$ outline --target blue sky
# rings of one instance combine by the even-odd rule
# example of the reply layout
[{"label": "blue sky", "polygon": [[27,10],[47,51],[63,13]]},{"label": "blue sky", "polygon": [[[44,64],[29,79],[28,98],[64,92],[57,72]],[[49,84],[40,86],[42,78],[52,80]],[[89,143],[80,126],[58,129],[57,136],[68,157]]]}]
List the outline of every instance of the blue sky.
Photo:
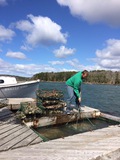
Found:
[{"label": "blue sky", "polygon": [[23,76],[30,77],[35,74],[41,72],[49,72],[72,71],[80,71],[86,69],[89,71],[96,70],[105,70],[120,71],[120,0],[0,0],[0,74],[6,74]]}]

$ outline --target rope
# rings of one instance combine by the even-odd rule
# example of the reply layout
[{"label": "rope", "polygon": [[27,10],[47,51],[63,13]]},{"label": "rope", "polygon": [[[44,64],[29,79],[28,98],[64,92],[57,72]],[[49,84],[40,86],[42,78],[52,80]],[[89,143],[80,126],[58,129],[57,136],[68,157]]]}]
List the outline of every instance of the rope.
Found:
[{"label": "rope", "polygon": [[72,118],[75,114],[76,113],[72,114],[71,115],[69,120],[66,124],[67,126],[69,122],[70,122]]},{"label": "rope", "polygon": [[[79,121],[81,111],[81,107],[79,103],[78,108],[78,114],[76,123],[78,124],[78,119]],[[95,126],[90,120],[89,118],[85,117],[89,122],[92,126]]]}]

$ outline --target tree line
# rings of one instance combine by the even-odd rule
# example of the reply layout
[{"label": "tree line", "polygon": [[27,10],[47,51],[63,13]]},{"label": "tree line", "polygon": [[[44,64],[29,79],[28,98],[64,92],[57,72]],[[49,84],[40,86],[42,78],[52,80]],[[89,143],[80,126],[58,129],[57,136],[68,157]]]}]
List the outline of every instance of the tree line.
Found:
[{"label": "tree line", "polygon": [[[85,79],[85,83],[91,83],[106,84],[120,84],[120,73],[119,71],[113,72],[114,71],[99,70],[95,70],[93,71],[89,71],[89,74],[86,80]],[[34,75],[33,75],[32,79],[40,79],[42,81],[54,81],[52,82],[59,81],[65,81],[77,72],[73,71],[69,72],[44,72],[38,73]]]}]

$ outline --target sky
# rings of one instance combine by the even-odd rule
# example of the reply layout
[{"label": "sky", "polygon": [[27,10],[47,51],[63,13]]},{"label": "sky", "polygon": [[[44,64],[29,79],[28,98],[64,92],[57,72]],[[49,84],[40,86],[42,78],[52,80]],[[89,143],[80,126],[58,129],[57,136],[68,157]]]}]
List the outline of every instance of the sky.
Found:
[{"label": "sky", "polygon": [[31,77],[35,74],[42,72],[51,72],[74,71],[81,71],[85,69],[89,71],[96,70],[103,70],[120,71],[120,0],[0,0],[0,74],[18,75],[19,76]]}]

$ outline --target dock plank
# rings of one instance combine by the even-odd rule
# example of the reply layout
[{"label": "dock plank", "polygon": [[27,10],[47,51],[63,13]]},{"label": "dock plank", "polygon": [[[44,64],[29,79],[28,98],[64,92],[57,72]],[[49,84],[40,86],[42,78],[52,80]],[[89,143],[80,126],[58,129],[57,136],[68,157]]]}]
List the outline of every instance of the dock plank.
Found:
[{"label": "dock plank", "polygon": [[[43,141],[42,140],[40,137],[39,138],[37,134],[34,134],[33,132],[24,139],[22,139],[22,141],[13,146],[12,149],[14,149],[26,146],[33,144],[36,144]],[[25,135],[26,137],[26,134]],[[37,141],[36,142],[36,140],[37,140]]]},{"label": "dock plank", "polygon": [[[29,128],[23,125],[22,128],[27,128],[28,130],[29,131],[22,130],[25,131],[20,133],[22,134],[16,135],[17,131],[13,133],[12,131],[15,129],[13,126],[18,125],[14,123],[10,123],[11,127],[12,128],[6,131],[7,132],[2,132],[1,135],[6,134],[6,136],[4,138],[5,142],[2,137],[0,140],[1,145],[1,141],[6,143],[2,143],[0,153],[0,160],[33,160],[33,159],[37,160],[41,159],[42,160],[73,160],[103,160],[102,158],[110,155],[113,160],[116,160],[120,159],[120,125],[116,125],[109,127],[104,128],[93,131],[70,136],[53,140],[46,142],[42,142],[42,141],[38,135]],[[116,159],[112,157],[112,153],[117,153]],[[3,125],[8,125],[7,123]],[[3,127],[4,129],[8,127]],[[9,135],[7,135],[8,132]],[[10,139],[7,138],[9,137]],[[43,143],[38,143],[41,142]]]},{"label": "dock plank", "polygon": [[0,129],[0,134],[2,134],[10,130],[11,130],[17,126],[18,125],[12,125],[10,124],[6,126],[6,127],[1,130]]},{"label": "dock plank", "polygon": [[[12,134],[17,131],[21,129],[19,128],[23,128],[22,127],[21,125],[16,125],[16,127],[11,130],[8,131],[0,135],[0,140],[10,135],[11,134]],[[0,127],[0,129],[1,129],[1,128]]]},{"label": "dock plank", "polygon": [[0,109],[0,119],[1,117],[0,126],[0,152],[5,151],[10,149],[14,149],[19,147],[23,147],[29,145],[38,144],[36,143],[42,142],[42,139],[32,130],[26,126],[24,125],[20,125],[22,124],[18,121],[17,120],[13,113],[6,107]]},{"label": "dock plank", "polygon": [[28,128],[23,128],[22,126],[22,128],[12,134],[11,134],[8,136],[4,138],[0,141],[0,150],[2,145],[3,147],[3,144],[10,143],[8,142],[12,143],[10,142],[14,140],[14,142],[17,138],[19,142],[18,136],[19,136],[25,132],[27,132]]},{"label": "dock plank", "polygon": [[37,137],[33,142],[32,140],[31,145],[36,144],[44,141],[43,140],[43,139],[39,137]]},{"label": "dock plank", "polygon": [[[2,145],[0,147],[0,151],[6,150],[14,148],[17,148],[13,146],[17,146],[22,147],[26,146],[32,142],[36,137],[34,137],[34,135],[33,131],[28,128],[22,128],[21,132],[19,135],[19,131],[13,134],[13,137],[12,135],[6,138],[4,139],[6,140],[1,141]],[[24,143],[25,141],[26,143],[26,144]],[[39,142],[41,142],[40,140]]]},{"label": "dock plank", "polygon": [[3,129],[8,127],[9,126],[11,125],[9,124],[1,124],[0,127],[0,131]]},{"label": "dock plank", "polygon": [[15,150],[13,150],[6,152],[1,152],[0,157],[1,160],[2,160],[2,158],[7,160],[7,157],[9,157],[9,160],[15,160],[13,159],[20,160],[33,160],[33,159],[37,160],[41,159],[42,160],[69,160],[99,160],[103,160],[102,157],[107,157],[105,156],[110,155],[112,157],[112,153],[117,153],[116,159],[112,158],[114,160],[116,160],[120,159],[120,125],[115,125],[117,126],[113,126],[101,129],[96,130],[92,132],[88,132],[75,135],[67,137],[49,141],[41,143],[23,148],[19,148],[14,151]]}]

